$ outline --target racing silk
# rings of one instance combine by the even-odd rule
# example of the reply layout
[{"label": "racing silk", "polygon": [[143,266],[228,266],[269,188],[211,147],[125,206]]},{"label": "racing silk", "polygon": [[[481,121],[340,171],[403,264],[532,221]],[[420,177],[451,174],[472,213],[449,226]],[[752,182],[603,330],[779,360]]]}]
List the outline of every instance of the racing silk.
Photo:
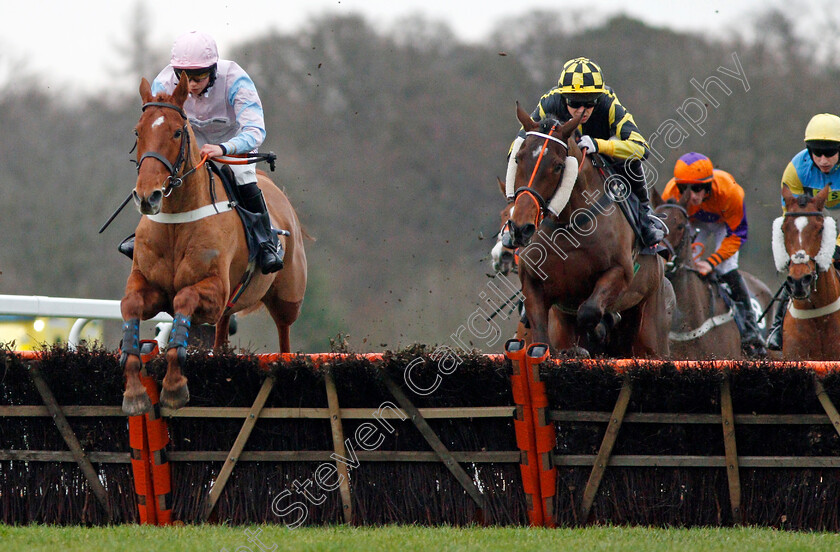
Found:
[{"label": "racing silk", "polygon": [[[626,159],[633,158],[644,159],[649,155],[648,145],[636,125],[632,115],[626,110],[610,87],[606,86],[606,90],[597,103],[588,121],[578,127],[581,133],[592,137],[598,148],[598,152],[615,159]],[[540,121],[548,115],[552,115],[562,121],[568,121],[570,117],[565,100],[562,96],[559,88],[554,88],[542,96],[531,117],[536,121]],[[525,138],[525,130],[520,130],[519,137]]]},{"label": "racing silk", "polygon": [[[822,172],[813,162],[807,148],[797,154],[788,164],[783,174],[781,184],[787,186],[794,195],[806,194],[812,197],[822,190],[826,185],[830,185],[830,191],[824,207],[830,210],[840,210],[840,164],[835,166],[828,174]],[[835,244],[840,247],[840,234]],[[782,200],[782,210],[785,211],[784,200]]]},{"label": "racing silk", "polygon": [[[205,93],[198,97],[190,95],[185,102],[184,108],[196,137],[199,146],[206,144],[218,144],[223,146],[228,154],[245,153],[255,150],[263,143],[266,134],[263,109],[255,85],[247,73],[235,62],[227,60],[219,60],[217,66],[217,74],[215,82]],[[178,83],[172,66],[168,65],[158,75],[152,84],[151,91],[154,96],[162,91],[171,95]]]},{"label": "racing silk", "polygon": [[[744,190],[735,180],[733,176],[726,171],[713,169],[712,191],[700,205],[686,207],[690,220],[723,225],[726,231],[725,236],[717,250],[705,260],[715,267],[738,252],[740,248],[747,238],[748,226],[744,202]],[[672,178],[666,186],[662,196],[663,200],[679,200],[681,194],[677,188],[676,181]]]}]

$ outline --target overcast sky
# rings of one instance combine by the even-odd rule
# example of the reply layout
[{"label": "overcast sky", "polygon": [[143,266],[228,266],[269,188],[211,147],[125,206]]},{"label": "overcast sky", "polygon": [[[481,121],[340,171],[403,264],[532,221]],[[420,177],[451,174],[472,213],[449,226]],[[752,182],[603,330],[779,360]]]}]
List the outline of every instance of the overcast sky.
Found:
[{"label": "overcast sky", "polygon": [[[562,10],[563,3],[540,0],[495,0],[473,1],[445,0],[195,0],[189,3],[178,0],[138,0],[144,3],[151,17],[150,43],[167,51],[177,34],[193,28],[203,30],[215,36],[223,56],[231,46],[273,29],[282,32],[296,31],[311,18],[328,12],[341,15],[361,14],[378,28],[385,28],[401,17],[420,14],[432,19],[445,21],[463,41],[478,41],[485,37],[499,19],[538,10]],[[115,53],[115,46],[127,42],[123,36],[129,27],[129,19],[137,0],[80,0],[59,2],[54,0],[2,1],[3,29],[0,33],[0,79],[9,79],[10,62],[22,63],[33,72],[43,76],[44,87],[88,91],[100,89],[106,82],[108,71],[126,66]],[[574,7],[593,6],[593,19],[603,18],[605,14],[626,13],[654,25],[714,35],[763,6],[782,5],[783,0],[680,1],[676,0],[593,0],[587,4],[576,3]],[[792,0],[805,3],[823,0]],[[161,58],[161,67],[168,61]]]}]

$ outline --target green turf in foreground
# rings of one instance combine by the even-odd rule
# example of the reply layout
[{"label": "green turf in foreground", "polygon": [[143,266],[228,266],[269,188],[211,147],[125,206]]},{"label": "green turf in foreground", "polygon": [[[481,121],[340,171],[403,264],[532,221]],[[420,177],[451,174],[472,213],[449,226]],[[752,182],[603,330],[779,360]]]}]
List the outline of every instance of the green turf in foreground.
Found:
[{"label": "green turf in foreground", "polygon": [[[72,552],[76,551],[141,552],[158,551],[199,552],[254,552],[272,550],[359,552],[375,550],[448,551],[559,551],[624,550],[636,552],[666,552],[691,550],[714,551],[840,551],[840,535],[831,533],[795,533],[763,528],[729,528],[661,529],[637,527],[599,527],[580,529],[473,528],[394,526],[376,528],[359,528],[342,526],[290,529],[280,526],[229,527],[225,526],[187,526],[163,528],[134,526],[118,526],[106,528],[62,527],[41,526],[12,527],[0,525],[0,551],[27,551]],[[263,546],[256,541],[248,542],[251,535],[257,534]]]}]

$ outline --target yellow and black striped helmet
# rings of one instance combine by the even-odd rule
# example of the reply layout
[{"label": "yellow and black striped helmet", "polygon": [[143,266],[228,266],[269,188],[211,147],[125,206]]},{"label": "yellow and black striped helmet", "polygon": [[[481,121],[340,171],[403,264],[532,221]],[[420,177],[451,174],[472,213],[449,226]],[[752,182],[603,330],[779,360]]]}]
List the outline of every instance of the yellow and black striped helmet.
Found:
[{"label": "yellow and black striped helmet", "polygon": [[589,98],[595,99],[605,92],[603,75],[599,66],[584,56],[569,60],[565,63],[558,82],[558,86],[563,95],[585,96]]}]

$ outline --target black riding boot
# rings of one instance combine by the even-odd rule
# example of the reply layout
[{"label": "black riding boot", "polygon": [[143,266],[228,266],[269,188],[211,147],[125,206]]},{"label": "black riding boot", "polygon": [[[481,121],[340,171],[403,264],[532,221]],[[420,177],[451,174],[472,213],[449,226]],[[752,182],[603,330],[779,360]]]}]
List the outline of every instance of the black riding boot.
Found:
[{"label": "black riding boot", "polygon": [[787,286],[785,285],[778,296],[775,314],[772,325],[767,336],[766,348],[775,351],[781,351],[783,344],[783,325],[785,316],[788,309],[788,305],[790,300],[790,294]]},{"label": "black riding boot", "polygon": [[254,182],[240,186],[239,190],[242,206],[249,211],[259,215],[256,231],[260,242],[257,261],[263,274],[273,273],[283,268],[284,251],[277,237],[276,233],[271,227],[270,219],[262,193]]},{"label": "black riding boot", "polygon": [[640,160],[624,160],[622,171],[629,182],[632,193],[639,199],[639,216],[641,239],[645,248],[654,246],[664,239],[667,231],[662,221],[653,214]]},{"label": "black riding boot", "polygon": [[740,317],[743,323],[739,328],[741,335],[742,350],[750,357],[758,356],[762,357],[767,355],[754,312],[751,305],[750,295],[745,282],[739,271],[735,269],[720,276],[721,280],[729,286],[734,307],[740,311]]},{"label": "black riding boot", "polygon": [[123,254],[127,256],[128,258],[133,260],[134,245],[135,239],[135,234],[131,234],[131,235],[124,239],[118,246],[118,251]]}]

